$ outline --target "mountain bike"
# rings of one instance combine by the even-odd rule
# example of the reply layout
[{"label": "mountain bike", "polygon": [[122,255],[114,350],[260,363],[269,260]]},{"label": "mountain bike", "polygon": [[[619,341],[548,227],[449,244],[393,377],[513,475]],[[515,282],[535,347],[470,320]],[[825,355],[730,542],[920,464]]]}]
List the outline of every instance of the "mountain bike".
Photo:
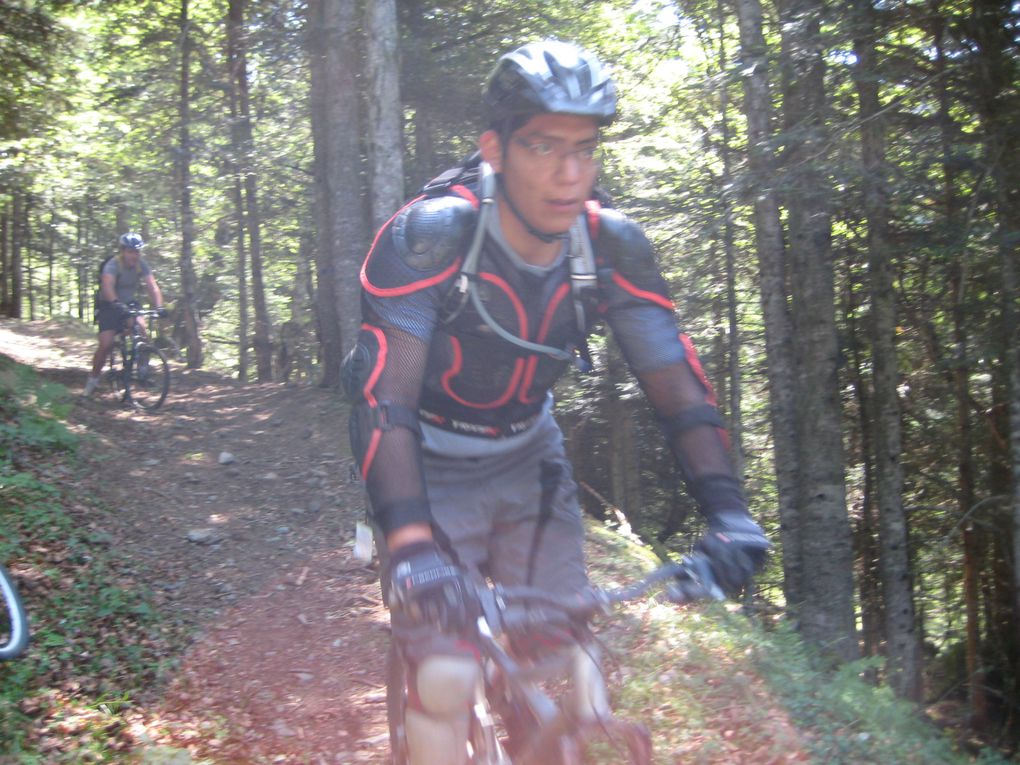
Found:
[{"label": "mountain bike", "polygon": [[[651,765],[652,747],[649,731],[641,724],[615,718],[611,710],[600,663],[598,645],[589,627],[593,616],[610,612],[615,605],[642,597],[654,587],[661,585],[668,600],[679,604],[725,597],[713,579],[708,561],[700,554],[660,567],[628,587],[609,590],[593,588],[564,599],[532,587],[504,587],[497,584],[474,584],[480,613],[468,637],[479,651],[483,675],[471,707],[467,762],[471,765],[574,765],[603,762]],[[387,671],[387,707],[393,765],[408,765],[408,753],[403,721],[408,699],[408,665],[395,641],[391,641]],[[516,637],[550,629],[568,632],[574,647],[567,653],[541,660],[518,657],[509,647]]]},{"label": "mountain bike", "polygon": [[[152,320],[160,316],[160,311],[139,309],[136,304],[129,304],[125,313],[125,326],[118,336],[109,360],[109,366],[102,380],[120,399],[144,411],[155,411],[163,404],[169,391],[170,383],[170,369],[165,353],[150,342],[148,338],[152,336]],[[148,321],[148,337],[142,330],[137,320],[138,316]]]},{"label": "mountain bike", "polygon": [[0,611],[0,660],[7,660],[15,658],[23,652],[29,643],[30,633],[27,615],[17,590],[9,573],[4,567],[0,565],[0,598],[3,602],[3,607]]}]

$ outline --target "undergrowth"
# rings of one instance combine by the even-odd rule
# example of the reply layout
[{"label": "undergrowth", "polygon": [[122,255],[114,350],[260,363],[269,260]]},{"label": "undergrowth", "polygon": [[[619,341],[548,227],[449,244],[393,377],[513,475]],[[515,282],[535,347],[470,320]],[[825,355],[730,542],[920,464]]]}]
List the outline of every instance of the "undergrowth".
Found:
[{"label": "undergrowth", "polygon": [[[819,670],[815,658],[796,633],[785,624],[764,626],[747,618],[734,606],[713,603],[681,608],[668,603],[646,601],[634,604],[601,625],[600,633],[614,651],[606,666],[615,693],[614,702],[619,717],[642,721],[651,728],[656,748],[656,763],[812,763],[816,765],[869,765],[880,761],[908,765],[1001,765],[1011,761],[990,750],[973,756],[962,751],[935,726],[923,718],[917,706],[896,698],[889,690],[866,681],[878,660],[870,659],[848,664],[834,672]],[[594,547],[590,554],[594,579],[603,586],[621,584],[658,564],[651,554],[593,526]]]},{"label": "undergrowth", "polygon": [[32,641],[27,652],[16,660],[0,663],[0,764],[119,762],[119,753],[127,748],[125,712],[132,708],[141,689],[152,684],[161,670],[160,649],[174,627],[158,620],[147,595],[136,586],[128,566],[117,558],[107,538],[88,521],[94,510],[86,506],[87,499],[71,491],[80,439],[62,423],[72,403],[65,387],[41,381],[33,371],[0,355],[0,560],[13,574],[29,615]]},{"label": "undergrowth", "polygon": [[[0,765],[130,761],[133,744],[129,729],[132,711],[140,705],[142,689],[157,683],[181,628],[157,614],[147,593],[137,586],[129,564],[117,557],[109,539],[89,521],[102,512],[72,490],[79,439],[61,423],[71,400],[63,387],[41,382],[31,370],[0,356],[0,561],[13,571],[30,615],[34,643],[23,657],[0,665]],[[610,650],[605,663],[619,717],[642,721],[652,730],[657,764],[796,763],[847,765],[882,762],[924,765],[1002,764],[1008,761],[991,752],[969,757],[919,715],[917,708],[866,682],[874,662],[856,662],[833,672],[821,672],[796,634],[782,623],[768,629],[721,604],[682,608],[649,600],[630,605],[598,628]],[[624,584],[657,563],[651,553],[618,534],[592,524],[589,555],[593,579],[605,586]]]}]

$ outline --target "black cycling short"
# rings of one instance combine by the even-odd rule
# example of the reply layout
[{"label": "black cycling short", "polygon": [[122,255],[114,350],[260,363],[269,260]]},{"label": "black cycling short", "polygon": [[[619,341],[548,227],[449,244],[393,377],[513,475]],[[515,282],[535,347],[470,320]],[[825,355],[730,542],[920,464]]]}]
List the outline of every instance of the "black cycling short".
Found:
[{"label": "black cycling short", "polygon": [[100,332],[111,330],[118,332],[122,330],[125,324],[125,318],[121,311],[114,306],[114,304],[107,302],[100,302],[96,310],[96,317]]}]

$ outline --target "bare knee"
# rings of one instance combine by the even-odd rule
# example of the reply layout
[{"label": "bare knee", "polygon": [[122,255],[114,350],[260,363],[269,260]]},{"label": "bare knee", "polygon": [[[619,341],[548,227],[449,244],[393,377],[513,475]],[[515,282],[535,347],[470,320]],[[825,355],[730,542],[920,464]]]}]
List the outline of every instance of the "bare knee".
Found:
[{"label": "bare knee", "polygon": [[470,706],[474,690],[480,679],[480,666],[473,658],[458,656],[446,656],[440,655],[427,657],[419,666],[416,677],[418,696],[423,711],[432,716],[447,717],[463,714]]},{"label": "bare knee", "polygon": [[98,349],[100,353],[108,353],[113,348],[115,341],[115,332],[108,330],[100,333],[98,340]]}]

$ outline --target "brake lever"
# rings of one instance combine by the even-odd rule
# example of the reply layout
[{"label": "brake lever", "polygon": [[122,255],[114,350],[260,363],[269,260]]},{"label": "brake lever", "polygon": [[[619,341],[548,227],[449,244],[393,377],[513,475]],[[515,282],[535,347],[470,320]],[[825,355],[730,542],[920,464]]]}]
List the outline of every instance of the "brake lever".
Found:
[{"label": "brake lever", "polygon": [[665,588],[666,597],[672,602],[680,604],[693,602],[699,600],[710,600],[721,601],[726,599],[725,594],[716,582],[707,559],[701,556],[685,556],[683,563],[683,581],[678,577],[674,578]]}]

